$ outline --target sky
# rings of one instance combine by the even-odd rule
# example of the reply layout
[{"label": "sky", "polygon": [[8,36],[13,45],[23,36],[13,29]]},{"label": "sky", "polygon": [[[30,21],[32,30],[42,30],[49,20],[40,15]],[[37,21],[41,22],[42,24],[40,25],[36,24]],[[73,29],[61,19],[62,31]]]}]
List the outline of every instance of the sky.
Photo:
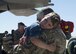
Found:
[{"label": "sky", "polygon": [[[75,24],[76,18],[76,0],[52,0],[52,3],[54,3],[54,6],[48,6],[51,8],[57,13],[60,15],[61,19],[64,19],[66,21],[72,21],[74,24],[74,31],[72,32],[72,36],[76,36],[76,22]],[[6,29],[10,34],[12,29],[16,30],[17,29],[17,25],[20,21],[21,22],[25,23],[25,25],[29,26],[33,23],[36,22],[36,17],[37,19],[36,14],[32,15],[28,17],[24,16],[17,16],[13,14],[8,11],[5,12],[0,14],[0,33],[3,33]],[[40,7],[40,9],[41,9],[41,8]]]}]

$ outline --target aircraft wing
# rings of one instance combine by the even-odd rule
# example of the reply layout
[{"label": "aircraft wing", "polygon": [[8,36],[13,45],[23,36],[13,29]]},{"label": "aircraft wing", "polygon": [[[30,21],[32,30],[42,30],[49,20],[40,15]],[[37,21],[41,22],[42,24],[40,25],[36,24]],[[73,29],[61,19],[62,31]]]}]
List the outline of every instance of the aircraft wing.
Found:
[{"label": "aircraft wing", "polygon": [[41,7],[48,6],[48,4],[49,0],[0,0],[0,11],[1,13],[5,11],[9,11],[16,15],[17,15],[21,16],[19,15],[24,16],[28,16],[33,14],[37,12],[38,11],[33,8],[36,8]]}]

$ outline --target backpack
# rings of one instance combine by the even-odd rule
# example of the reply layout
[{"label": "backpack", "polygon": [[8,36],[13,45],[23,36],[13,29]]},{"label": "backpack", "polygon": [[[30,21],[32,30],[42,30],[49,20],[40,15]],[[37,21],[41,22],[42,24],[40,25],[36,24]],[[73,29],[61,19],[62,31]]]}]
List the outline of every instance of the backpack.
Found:
[{"label": "backpack", "polygon": [[73,22],[69,21],[67,21],[61,20],[60,25],[61,28],[66,36],[66,39],[70,39],[71,37],[71,33],[73,32],[74,26]]}]

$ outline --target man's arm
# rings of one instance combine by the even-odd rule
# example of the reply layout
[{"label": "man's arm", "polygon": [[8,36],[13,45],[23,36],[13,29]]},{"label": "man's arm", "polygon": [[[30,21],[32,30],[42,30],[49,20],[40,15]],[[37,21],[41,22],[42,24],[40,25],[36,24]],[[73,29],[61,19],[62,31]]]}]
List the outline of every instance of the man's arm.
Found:
[{"label": "man's arm", "polygon": [[40,40],[41,39],[36,38],[32,38],[31,41],[33,44],[41,48],[46,49],[52,52],[54,52],[56,48],[55,44],[52,44],[48,45]]}]

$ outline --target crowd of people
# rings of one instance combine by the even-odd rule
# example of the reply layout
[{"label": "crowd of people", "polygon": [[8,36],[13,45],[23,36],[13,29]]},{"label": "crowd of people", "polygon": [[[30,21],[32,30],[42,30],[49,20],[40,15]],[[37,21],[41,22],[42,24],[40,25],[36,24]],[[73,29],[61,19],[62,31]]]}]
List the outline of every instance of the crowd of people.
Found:
[{"label": "crowd of people", "polygon": [[[42,10],[37,14],[37,22],[36,22],[31,25],[27,27],[23,22],[19,22],[18,25],[18,29],[16,30],[12,30],[12,32],[9,36],[8,34],[3,37],[3,49],[6,53],[7,51],[7,54],[72,54],[70,51],[72,50],[68,49],[69,48],[73,47],[76,43],[76,39],[72,39],[75,41],[73,42],[69,41],[68,46],[67,50],[66,47],[66,42],[67,36],[66,34],[68,33],[69,36],[67,37],[71,37],[71,32],[68,32],[70,30],[68,29],[67,30],[65,33],[62,28],[64,28],[60,25],[62,25],[62,20],[60,16],[50,8],[47,8]],[[74,52],[76,50],[75,48]],[[72,53],[75,54],[75,52]],[[68,28],[68,25],[67,27]],[[70,46],[72,47],[69,47]],[[73,51],[73,48],[72,49]]]}]

